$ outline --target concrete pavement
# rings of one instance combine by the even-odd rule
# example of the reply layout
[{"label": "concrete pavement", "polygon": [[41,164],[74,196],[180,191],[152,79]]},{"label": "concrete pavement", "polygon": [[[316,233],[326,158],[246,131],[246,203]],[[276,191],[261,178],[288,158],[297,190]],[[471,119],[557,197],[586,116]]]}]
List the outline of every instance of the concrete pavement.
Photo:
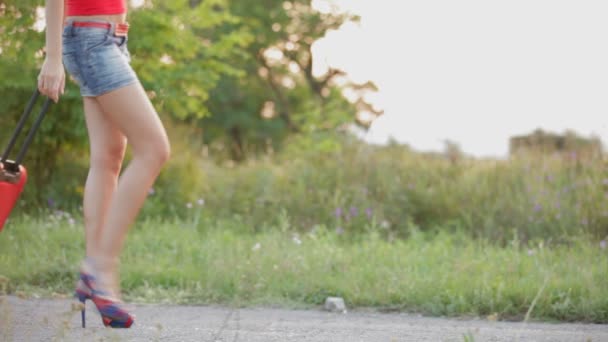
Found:
[{"label": "concrete pavement", "polygon": [[[262,308],[235,309],[227,307],[160,305],[133,305],[136,321],[131,329],[109,329],[102,326],[99,314],[92,303],[87,302],[87,328],[80,327],[80,314],[72,300],[60,299],[25,299],[9,296],[0,298],[0,341],[204,341],[223,342],[244,341],[249,342],[302,341],[328,342],[349,341],[391,342],[412,341],[480,341],[597,342],[608,341],[608,325],[516,323],[469,319],[457,319],[431,318],[408,314],[392,314],[380,313],[369,310],[349,312],[345,314],[331,313],[319,310],[293,310]],[[474,339],[465,339],[466,335]]]}]

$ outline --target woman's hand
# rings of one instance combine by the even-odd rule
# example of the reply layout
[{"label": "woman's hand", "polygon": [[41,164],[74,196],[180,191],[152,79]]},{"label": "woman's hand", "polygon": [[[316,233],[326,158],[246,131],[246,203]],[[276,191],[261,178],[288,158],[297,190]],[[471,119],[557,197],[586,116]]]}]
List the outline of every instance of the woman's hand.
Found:
[{"label": "woman's hand", "polygon": [[52,99],[56,103],[59,101],[59,96],[63,94],[65,89],[65,73],[61,58],[56,58],[47,56],[44,62],[38,77],[38,88],[41,94],[45,95]]}]

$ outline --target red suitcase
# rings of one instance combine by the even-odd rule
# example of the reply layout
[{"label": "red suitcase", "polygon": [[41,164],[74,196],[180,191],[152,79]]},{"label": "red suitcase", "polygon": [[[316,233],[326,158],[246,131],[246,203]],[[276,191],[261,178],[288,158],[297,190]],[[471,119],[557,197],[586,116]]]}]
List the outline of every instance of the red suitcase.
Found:
[{"label": "red suitcase", "polygon": [[23,190],[27,180],[27,170],[21,163],[28,148],[50,105],[50,99],[47,98],[34,124],[24,142],[15,160],[8,160],[8,156],[15,144],[24,126],[26,121],[32,110],[40,93],[36,90],[29,102],[9,142],[8,146],[4,152],[0,160],[0,232],[1,232],[8,217]]}]

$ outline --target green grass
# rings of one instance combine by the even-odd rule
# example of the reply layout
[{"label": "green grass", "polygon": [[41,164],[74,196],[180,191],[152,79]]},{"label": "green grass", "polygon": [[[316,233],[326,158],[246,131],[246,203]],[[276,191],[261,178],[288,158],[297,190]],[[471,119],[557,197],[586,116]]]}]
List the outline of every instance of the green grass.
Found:
[{"label": "green grass", "polygon": [[[321,304],[327,296],[342,296],[350,307],[366,307],[451,316],[491,316],[500,319],[578,321],[608,323],[608,251],[595,242],[581,238],[557,245],[547,242],[522,245],[515,239],[503,248],[456,232],[422,233],[412,226],[408,239],[392,239],[389,230],[371,227],[359,234],[337,233],[320,225],[305,233],[296,233],[286,215],[280,215],[280,224],[252,234],[240,220],[209,223],[203,217],[198,224],[193,221],[170,222],[150,221],[140,223],[130,232],[122,262],[122,284],[125,297],[128,301],[206,304],[277,305],[291,307],[309,307]],[[70,226],[65,216],[44,219],[20,218],[13,220],[0,235],[0,280],[0,292],[15,294],[69,295],[74,285],[78,264],[83,253],[83,235],[80,220]]]}]

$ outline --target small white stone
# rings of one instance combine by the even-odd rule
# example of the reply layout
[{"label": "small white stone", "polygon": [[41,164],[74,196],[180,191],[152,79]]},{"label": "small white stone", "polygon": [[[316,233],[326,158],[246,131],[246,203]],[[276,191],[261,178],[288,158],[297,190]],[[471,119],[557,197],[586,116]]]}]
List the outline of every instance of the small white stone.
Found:
[{"label": "small white stone", "polygon": [[325,302],[324,308],[328,311],[333,312],[337,312],[346,313],[346,307],[343,298],[339,297],[328,297]]}]

